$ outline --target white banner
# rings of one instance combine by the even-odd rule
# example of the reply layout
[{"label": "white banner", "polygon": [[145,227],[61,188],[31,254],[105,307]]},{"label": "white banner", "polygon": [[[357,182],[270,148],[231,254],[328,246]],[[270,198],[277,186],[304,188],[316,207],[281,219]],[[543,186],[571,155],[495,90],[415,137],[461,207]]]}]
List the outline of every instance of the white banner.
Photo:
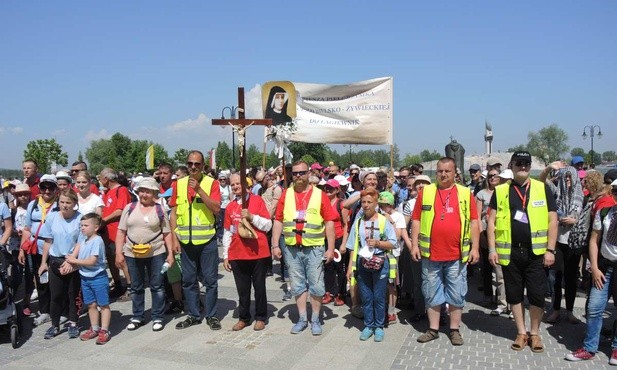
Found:
[{"label": "white banner", "polygon": [[291,136],[291,141],[315,143],[366,144],[393,144],[393,81],[391,77],[384,77],[343,85],[332,85],[301,83],[293,82],[296,92],[296,116],[294,122],[296,127]]}]

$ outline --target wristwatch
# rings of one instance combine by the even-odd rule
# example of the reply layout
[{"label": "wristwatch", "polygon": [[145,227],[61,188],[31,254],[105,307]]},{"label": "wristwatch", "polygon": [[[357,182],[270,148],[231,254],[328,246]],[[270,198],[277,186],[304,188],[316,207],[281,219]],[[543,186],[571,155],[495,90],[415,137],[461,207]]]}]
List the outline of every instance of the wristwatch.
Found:
[{"label": "wristwatch", "polygon": [[545,251],[552,253],[554,255],[556,255],[556,250],[554,249],[548,249]]}]

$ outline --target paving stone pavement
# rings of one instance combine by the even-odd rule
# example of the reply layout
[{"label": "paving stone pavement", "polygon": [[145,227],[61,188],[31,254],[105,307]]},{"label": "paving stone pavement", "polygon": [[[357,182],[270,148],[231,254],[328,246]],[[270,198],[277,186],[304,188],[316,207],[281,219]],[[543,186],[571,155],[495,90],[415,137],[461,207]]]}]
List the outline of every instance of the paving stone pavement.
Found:
[{"label": "paving stone pavement", "polygon": [[[98,346],[92,341],[69,340],[66,332],[51,340],[44,340],[43,335],[48,326],[32,328],[31,319],[24,319],[23,345],[13,350],[5,333],[0,333],[0,348],[1,368],[15,368],[74,369],[86,366],[97,368],[150,369],[312,369],[326,367],[348,369],[598,369],[609,367],[610,344],[605,337],[601,343],[601,351],[594,360],[575,363],[564,361],[565,354],[580,347],[585,331],[585,325],[560,322],[555,325],[542,324],[541,335],[546,347],[545,353],[535,355],[528,348],[517,353],[509,348],[515,333],[514,323],[506,317],[493,317],[488,314],[490,310],[477,304],[483,297],[477,289],[477,277],[470,279],[468,304],[464,311],[461,332],[466,343],[461,347],[451,346],[443,327],[439,339],[425,344],[417,343],[416,338],[428,328],[425,322],[409,324],[407,320],[412,313],[405,310],[399,312],[399,322],[387,328],[384,343],[376,343],[371,340],[362,343],[358,338],[363,322],[351,316],[347,306],[336,307],[330,304],[323,308],[322,316],[324,333],[320,336],[312,336],[309,328],[297,336],[288,333],[297,316],[293,301],[282,302],[282,284],[272,277],[267,279],[269,319],[266,329],[260,332],[253,331],[251,325],[238,333],[230,330],[237,320],[237,295],[232,275],[224,271],[221,264],[220,269],[218,313],[223,329],[219,331],[211,331],[205,323],[183,330],[177,330],[173,327],[183,316],[168,317],[165,330],[153,333],[150,323],[135,331],[129,332],[125,328],[130,318],[131,306],[129,302],[112,303],[112,340],[104,346]],[[585,297],[578,297],[576,303],[575,315],[582,318]],[[88,327],[87,315],[80,319],[81,327]],[[607,314],[615,318],[616,312],[612,304]],[[148,308],[150,299],[146,293]]]}]

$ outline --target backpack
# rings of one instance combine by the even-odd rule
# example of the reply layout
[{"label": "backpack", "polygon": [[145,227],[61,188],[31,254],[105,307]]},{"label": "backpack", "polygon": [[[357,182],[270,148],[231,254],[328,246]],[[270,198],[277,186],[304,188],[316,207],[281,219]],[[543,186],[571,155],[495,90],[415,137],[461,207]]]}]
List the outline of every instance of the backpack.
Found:
[{"label": "backpack", "polygon": [[573,226],[570,232],[568,239],[568,246],[572,249],[579,249],[583,248],[588,247],[590,235],[590,231],[592,226],[591,213],[593,206],[593,202],[589,202],[587,196],[583,203],[583,208],[579,216],[577,222]]}]

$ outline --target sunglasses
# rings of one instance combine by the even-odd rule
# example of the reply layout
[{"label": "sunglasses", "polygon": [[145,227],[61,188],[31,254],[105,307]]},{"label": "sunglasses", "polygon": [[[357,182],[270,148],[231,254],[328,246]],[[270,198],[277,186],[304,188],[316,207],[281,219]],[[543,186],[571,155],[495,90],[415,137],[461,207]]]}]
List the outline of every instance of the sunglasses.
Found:
[{"label": "sunglasses", "polygon": [[336,188],[328,186],[326,186],[325,188],[324,186],[324,191],[330,193],[330,192],[334,192],[336,189]]},{"label": "sunglasses", "polygon": [[487,175],[487,178],[491,179],[493,178],[497,178],[498,176],[498,174],[491,174]]},{"label": "sunglasses", "polygon": [[518,160],[514,162],[515,165],[519,167],[529,167],[531,164],[531,162],[527,160]]},{"label": "sunglasses", "polygon": [[469,170],[470,175],[471,174],[474,174],[478,172],[478,170]]},{"label": "sunglasses", "polygon": [[79,172],[81,170],[73,169],[69,172],[71,172],[71,174],[75,174]]},{"label": "sunglasses", "polygon": [[52,191],[56,189],[56,186],[54,185],[39,185],[39,189],[42,191]]},{"label": "sunglasses", "polygon": [[292,176],[296,177],[299,176],[303,176],[307,174],[309,172],[305,170],[306,171],[294,171],[292,172]]},{"label": "sunglasses", "polygon": [[186,163],[188,167],[198,167],[202,165],[202,163],[200,162],[188,162]]},{"label": "sunglasses", "polygon": [[408,176],[397,176],[398,179],[402,179],[403,180],[408,178]]}]

